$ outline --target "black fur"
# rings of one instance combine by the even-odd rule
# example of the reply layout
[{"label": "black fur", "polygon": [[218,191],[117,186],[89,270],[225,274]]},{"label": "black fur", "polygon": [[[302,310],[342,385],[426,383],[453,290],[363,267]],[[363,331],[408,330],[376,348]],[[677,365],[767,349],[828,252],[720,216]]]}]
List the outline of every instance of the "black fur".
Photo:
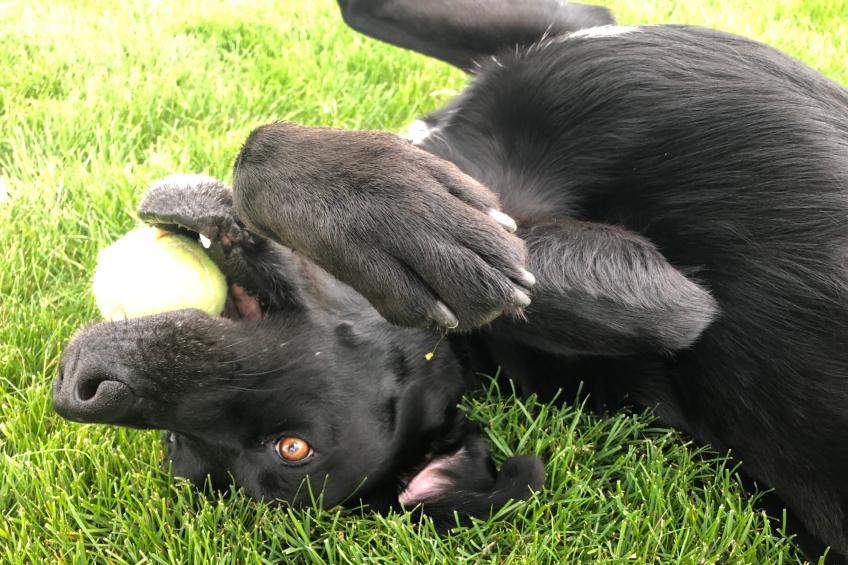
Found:
[{"label": "black fur", "polygon": [[[88,328],[67,347],[54,391],[56,409],[70,418],[176,430],[174,471],[199,480],[208,473],[226,483],[227,472],[254,497],[294,499],[303,476],[326,485],[325,503],[364,499],[380,509],[397,504],[399,491],[422,466],[446,455],[455,467],[444,472],[451,486],[420,502],[439,519],[447,520],[452,510],[480,516],[509,498],[523,498],[542,481],[538,460],[515,458],[496,476],[476,434],[453,407],[473,381],[468,374],[500,365],[527,393],[574,389],[579,378],[594,398],[609,408],[625,402],[653,408],[661,419],[721,451],[730,449],[748,475],[773,488],[806,529],[844,558],[848,553],[848,188],[848,95],[843,88],[768,46],[719,32],[687,27],[645,27],[614,36],[562,35],[576,27],[542,26],[537,16],[552,9],[545,1],[510,11],[506,2],[494,2],[485,40],[466,40],[475,0],[462,0],[453,11],[445,4],[340,2],[348,23],[373,35],[477,71],[474,81],[457,99],[424,120],[437,131],[416,147],[388,134],[321,129],[278,123],[254,130],[236,161],[233,209],[214,225],[236,225],[250,245],[226,238],[215,247],[228,276],[258,296],[266,314],[260,322],[228,321],[188,311]],[[174,197],[143,209],[146,219],[206,234],[202,210],[174,219],[175,202],[192,198],[193,186],[173,186]],[[285,466],[270,453],[269,440],[288,433],[315,438],[316,457],[304,466]],[[440,332],[397,327],[386,320],[409,326],[460,324],[446,352],[424,361]],[[519,231],[513,236],[486,214],[494,206],[516,219]],[[226,257],[246,255],[236,272]],[[522,271],[536,274],[535,286]]]}]

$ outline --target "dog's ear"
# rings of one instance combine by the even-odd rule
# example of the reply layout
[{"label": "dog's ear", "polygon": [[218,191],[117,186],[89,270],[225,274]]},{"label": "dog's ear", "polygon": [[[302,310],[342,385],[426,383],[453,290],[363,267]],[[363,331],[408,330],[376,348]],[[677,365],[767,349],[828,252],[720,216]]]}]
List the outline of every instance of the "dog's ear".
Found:
[{"label": "dog's ear", "polygon": [[432,518],[437,529],[443,531],[459,524],[467,524],[474,517],[485,519],[511,500],[522,500],[528,498],[533,492],[542,488],[545,472],[543,462],[536,456],[514,456],[506,460],[498,472],[490,456],[488,444],[481,436],[471,436],[457,451],[435,457],[413,476],[399,496],[399,501],[405,506],[421,505],[419,509]]}]

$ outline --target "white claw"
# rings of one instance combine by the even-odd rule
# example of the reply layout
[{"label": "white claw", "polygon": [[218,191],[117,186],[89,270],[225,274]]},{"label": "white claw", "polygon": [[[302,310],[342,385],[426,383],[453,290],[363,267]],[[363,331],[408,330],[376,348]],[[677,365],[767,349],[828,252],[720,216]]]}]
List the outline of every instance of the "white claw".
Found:
[{"label": "white claw", "polygon": [[514,219],[498,210],[492,208],[488,211],[488,215],[497,222],[509,232],[512,233],[517,230],[517,225]]},{"label": "white claw", "polygon": [[522,282],[528,286],[533,287],[536,283],[536,278],[533,274],[526,270],[522,270]]},{"label": "white claw", "polygon": [[516,303],[523,307],[527,306],[531,303],[531,299],[526,293],[518,289],[514,289],[514,295]]},{"label": "white claw", "polygon": [[436,308],[438,312],[438,322],[442,324],[449,329],[453,329],[458,328],[459,322],[454,313],[441,301],[436,301]]},{"label": "white claw", "polygon": [[209,249],[211,245],[211,240],[203,234],[199,234],[199,238],[200,242],[204,248]]}]

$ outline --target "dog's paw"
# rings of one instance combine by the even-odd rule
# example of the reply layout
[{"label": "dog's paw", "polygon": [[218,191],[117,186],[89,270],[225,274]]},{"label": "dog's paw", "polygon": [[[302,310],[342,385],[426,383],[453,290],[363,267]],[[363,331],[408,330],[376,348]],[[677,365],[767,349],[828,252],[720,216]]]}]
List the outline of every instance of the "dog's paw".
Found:
[{"label": "dog's paw", "polygon": [[452,164],[427,153],[390,134],[309,128],[275,123],[253,132],[238,158],[234,182],[234,196],[237,213],[248,229],[297,250],[361,293],[390,322],[413,327],[435,324],[448,328],[470,329],[486,324],[503,313],[518,314],[530,303],[529,291],[536,280],[526,269],[525,243],[513,234],[516,222],[501,212],[495,195]]},{"label": "dog's paw", "polygon": [[356,240],[369,242],[364,249],[358,250],[357,287],[388,320],[405,325],[422,325],[432,322],[447,328],[471,329],[486,324],[502,314],[519,314],[530,302],[530,290],[536,280],[526,269],[525,243],[513,234],[516,229],[516,222],[501,211],[494,195],[453,165],[427,155],[427,159],[407,168],[408,180],[397,186],[395,196],[371,207],[375,217],[368,223],[384,226],[374,231],[361,222],[355,231]]},{"label": "dog's paw", "polygon": [[177,231],[195,232],[203,246],[207,248],[214,242],[220,242],[225,249],[241,242],[246,235],[233,216],[233,205],[232,192],[223,182],[211,177],[200,175],[173,175],[153,183],[142,199],[138,212],[140,219],[146,223]]}]

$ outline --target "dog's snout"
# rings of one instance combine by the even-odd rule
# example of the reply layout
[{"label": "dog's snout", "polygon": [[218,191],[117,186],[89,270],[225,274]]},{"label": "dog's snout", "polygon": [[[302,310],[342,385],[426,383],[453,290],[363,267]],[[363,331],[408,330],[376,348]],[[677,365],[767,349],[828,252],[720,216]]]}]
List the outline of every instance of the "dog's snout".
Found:
[{"label": "dog's snout", "polygon": [[83,360],[78,351],[69,350],[60,364],[57,376],[53,386],[53,406],[57,413],[68,419],[82,422],[117,423],[132,405],[133,397],[130,388],[106,367],[99,366],[96,362]]}]

